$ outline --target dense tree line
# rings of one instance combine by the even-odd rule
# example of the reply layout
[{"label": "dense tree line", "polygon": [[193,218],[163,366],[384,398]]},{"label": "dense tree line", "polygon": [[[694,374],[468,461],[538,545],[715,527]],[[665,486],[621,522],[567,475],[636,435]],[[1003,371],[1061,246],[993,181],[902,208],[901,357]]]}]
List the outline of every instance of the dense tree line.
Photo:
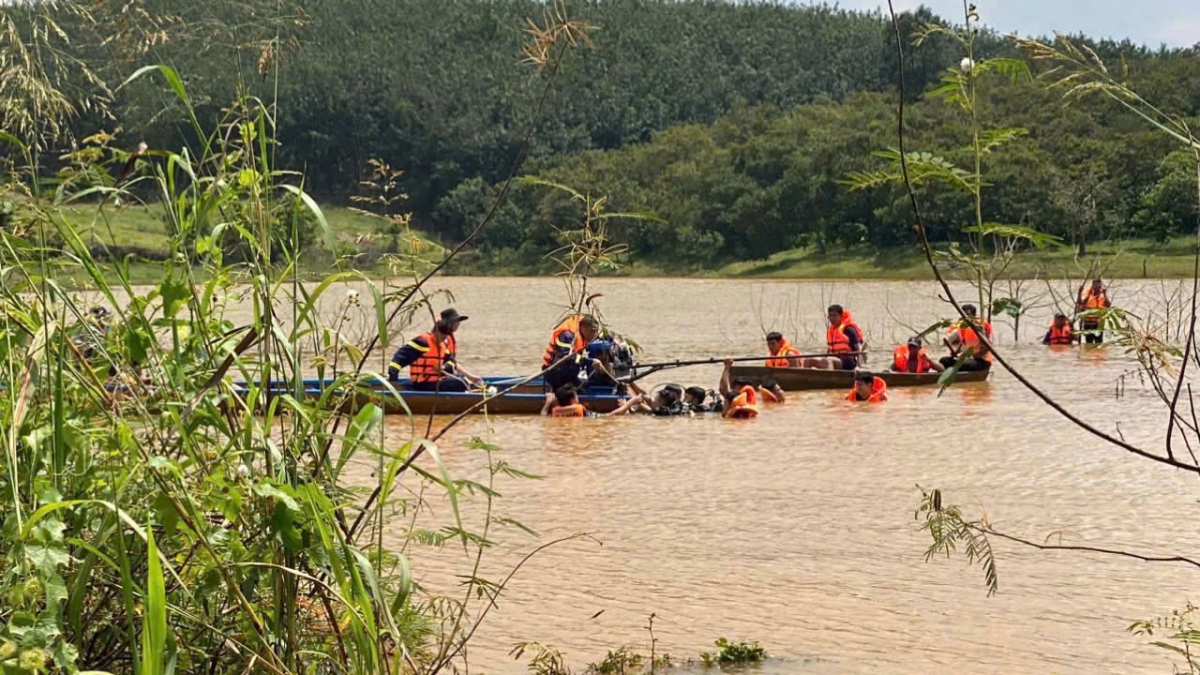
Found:
[{"label": "dense tree line", "polygon": [[[593,46],[570,55],[535,134],[528,171],[612,198],[612,207],[655,211],[664,219],[615,223],[636,254],[700,262],[768,253],[796,245],[895,244],[911,240],[897,191],[886,189],[852,192],[840,183],[848,172],[872,167],[871,151],[894,145],[896,63],[891,23],[881,14],[770,2],[728,2],[717,0],[566,0],[569,16],[596,26]],[[86,55],[117,83],[141,64],[169,62],[182,74],[204,121],[213,121],[240,94],[278,101],[279,159],[288,167],[305,170],[308,186],[325,198],[342,201],[355,192],[368,160],[376,156],[405,171],[404,186],[416,223],[452,241],[473,221],[518,152],[542,83],[519,59],[528,19],[539,21],[546,4],[535,0],[323,0],[180,3],[146,0],[112,4],[112,16],[89,24],[97,35]],[[1063,235],[1104,236],[1135,231],[1165,235],[1183,228],[1191,212],[1181,201],[1180,160],[1166,158],[1170,146],[1115,107],[1068,109],[1036,83],[993,88],[986,108],[997,125],[1028,127],[1030,135],[992,158],[989,220],[1032,223]],[[906,79],[914,111],[914,144],[962,161],[964,121],[942,105],[920,98],[960,56],[952,40],[941,37],[908,47]],[[1113,66],[1124,59],[1138,88],[1163,107],[1189,116],[1200,111],[1200,71],[1193,50],[1149,50],[1130,43],[1089,42]],[[561,196],[524,187],[481,244],[483,250],[532,256],[552,243],[555,219],[565,217]],[[126,132],[159,147],[175,145],[188,134],[165,87],[147,78],[117,92],[112,112]],[[956,233],[959,205],[948,195],[933,202],[932,224],[940,237]],[[940,18],[923,9],[900,17],[904,37]],[[1016,52],[999,36],[983,35],[979,57]],[[92,116],[80,119],[80,134],[115,122]]]}]

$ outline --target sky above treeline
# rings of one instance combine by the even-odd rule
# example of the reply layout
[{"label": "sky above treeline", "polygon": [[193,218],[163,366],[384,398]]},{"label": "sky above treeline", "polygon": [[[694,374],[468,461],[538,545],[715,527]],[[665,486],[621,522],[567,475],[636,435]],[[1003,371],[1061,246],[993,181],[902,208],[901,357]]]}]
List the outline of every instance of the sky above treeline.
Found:
[{"label": "sky above treeline", "polygon": [[[1025,36],[1049,36],[1055,32],[1075,34],[1082,33],[1094,38],[1128,39],[1156,48],[1162,44],[1177,47],[1189,47],[1200,43],[1200,0],[975,0],[984,23],[1004,34],[1015,32]],[[963,6],[961,0],[893,0],[897,11],[912,10],[924,5],[943,18],[956,23],[963,23]],[[887,10],[886,0],[840,0],[835,4],[846,9],[872,10],[877,9]],[[805,0],[800,4],[820,4]]]}]

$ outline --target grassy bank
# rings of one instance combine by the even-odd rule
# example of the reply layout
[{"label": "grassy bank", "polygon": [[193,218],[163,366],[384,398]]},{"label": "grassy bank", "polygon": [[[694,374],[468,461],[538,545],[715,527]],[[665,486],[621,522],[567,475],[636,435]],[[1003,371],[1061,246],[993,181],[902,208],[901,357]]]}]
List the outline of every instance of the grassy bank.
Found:
[{"label": "grassy bank", "polygon": [[[630,260],[619,273],[626,276],[651,277],[677,276],[730,278],[823,279],[848,278],[907,280],[921,280],[933,277],[918,246],[903,248],[875,250],[866,247],[822,252],[814,247],[792,249],[774,254],[767,259],[732,262],[708,267],[682,266],[642,260]],[[150,281],[158,277],[168,247],[160,210],[137,206],[117,209],[106,208],[101,218],[92,208],[79,208],[68,212],[68,216],[85,241],[100,243],[134,253],[129,259],[133,278]],[[1128,278],[1166,278],[1191,276],[1195,243],[1191,238],[1178,238],[1165,243],[1142,240],[1097,243],[1089,247],[1089,258],[1100,257],[1107,277]],[[343,207],[329,205],[321,207],[337,241],[348,250],[365,252],[360,258],[343,258],[343,266],[378,276],[386,272],[386,265],[367,251],[380,245],[376,229],[381,220]],[[1078,275],[1091,261],[1077,261],[1073,247],[1061,246],[1022,253],[1011,268],[1012,274],[1026,277]],[[555,268],[546,260],[534,264],[506,257],[468,252],[448,271],[455,274],[489,276],[554,274]],[[430,263],[440,258],[444,249],[435,239],[414,230],[412,236],[417,257]],[[309,277],[327,273],[332,265],[327,255],[315,252],[304,259],[302,272]]]}]

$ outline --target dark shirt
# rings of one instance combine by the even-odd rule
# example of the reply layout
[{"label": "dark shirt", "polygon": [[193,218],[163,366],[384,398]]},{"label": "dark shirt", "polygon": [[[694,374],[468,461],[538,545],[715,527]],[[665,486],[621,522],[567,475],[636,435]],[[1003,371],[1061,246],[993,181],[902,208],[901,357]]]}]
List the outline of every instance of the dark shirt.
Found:
[{"label": "dark shirt", "polygon": [[863,342],[862,337],[858,329],[854,326],[846,326],[843,331],[846,336],[849,343],[850,351],[855,352],[860,351]]},{"label": "dark shirt", "polygon": [[[399,379],[402,371],[425,354],[430,347],[428,340],[423,336],[417,336],[402,346],[394,354],[388,369],[389,380],[395,381]],[[448,350],[448,346],[443,343],[443,371],[447,373],[453,373],[455,369],[455,363],[456,355]]]}]

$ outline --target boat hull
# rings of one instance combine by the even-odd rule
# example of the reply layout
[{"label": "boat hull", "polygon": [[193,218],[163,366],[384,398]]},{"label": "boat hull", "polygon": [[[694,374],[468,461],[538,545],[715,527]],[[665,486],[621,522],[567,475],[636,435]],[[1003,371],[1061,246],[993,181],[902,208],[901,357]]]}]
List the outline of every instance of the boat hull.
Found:
[{"label": "boat hull", "polygon": [[[544,384],[539,380],[520,386],[504,396],[497,395],[489,397],[483,392],[432,392],[412,390],[407,379],[392,383],[395,393],[379,383],[356,388],[352,394],[344,391],[332,381],[306,380],[303,384],[305,398],[312,400],[325,396],[331,406],[343,412],[352,412],[370,404],[380,406],[386,414],[441,415],[458,415],[474,408],[473,412],[497,415],[537,415],[542,411],[545,400]],[[627,399],[617,395],[612,388],[588,388],[579,393],[580,402],[592,412],[607,413],[616,409]],[[486,378],[485,382],[501,392],[512,385],[513,378]],[[273,383],[269,393],[271,397],[293,393],[286,382]],[[245,389],[235,389],[235,395],[244,395]],[[474,407],[486,400],[485,406]]]},{"label": "boat hull", "polygon": [[[735,378],[742,377],[758,383],[768,380],[772,380],[779,384],[782,389],[789,391],[848,389],[853,385],[854,371],[824,370],[808,368],[769,368],[762,366],[736,366],[731,367],[731,377]],[[936,386],[941,373],[914,374],[885,371],[870,371],[875,375],[881,378],[891,387]],[[983,382],[988,378],[989,371],[958,372],[954,379],[954,383]]]}]

